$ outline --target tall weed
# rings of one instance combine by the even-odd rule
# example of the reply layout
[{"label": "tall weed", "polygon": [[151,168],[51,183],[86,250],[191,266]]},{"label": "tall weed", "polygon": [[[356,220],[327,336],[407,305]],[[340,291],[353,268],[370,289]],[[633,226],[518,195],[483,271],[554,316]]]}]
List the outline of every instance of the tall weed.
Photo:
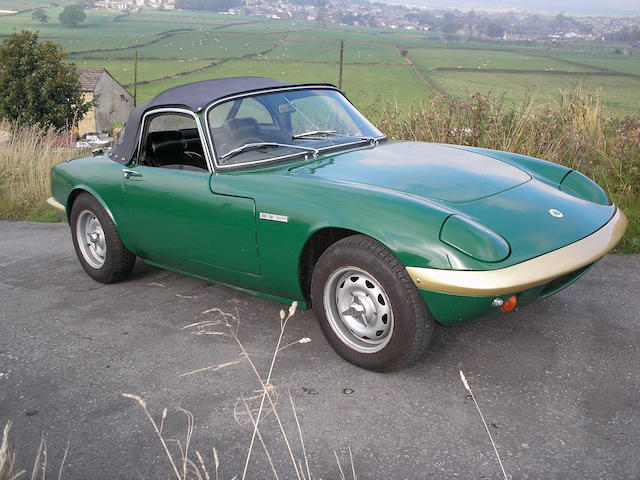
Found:
[{"label": "tall weed", "polygon": [[51,128],[44,128],[38,125],[26,126],[14,124],[2,120],[0,127],[4,141],[0,143],[0,217],[22,219],[52,210],[46,207],[46,200],[50,193],[50,169],[53,165],[76,155],[75,149],[63,148],[63,134]]}]

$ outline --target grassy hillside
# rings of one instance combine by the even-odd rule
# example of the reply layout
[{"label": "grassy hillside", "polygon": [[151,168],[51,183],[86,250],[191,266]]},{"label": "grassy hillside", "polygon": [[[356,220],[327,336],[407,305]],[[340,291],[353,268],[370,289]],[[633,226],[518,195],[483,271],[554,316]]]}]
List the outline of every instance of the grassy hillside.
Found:
[{"label": "grassy hillside", "polygon": [[41,38],[59,42],[71,53],[69,60],[80,66],[103,67],[132,91],[134,51],[139,55],[139,98],[144,101],[167,86],[219,76],[234,75],[267,75],[294,81],[338,83],[339,40],[345,40],[343,86],[361,108],[369,108],[381,98],[392,100],[404,109],[419,104],[432,89],[461,99],[475,92],[491,93],[513,107],[532,95],[536,106],[559,101],[562,90],[577,87],[599,94],[605,113],[621,117],[637,112],[640,105],[640,58],[621,56],[619,48],[600,43],[586,44],[582,43],[566,44],[562,48],[539,45],[520,46],[503,42],[481,42],[462,38],[445,43],[438,33],[351,27],[316,29],[313,21],[281,20],[225,15],[205,12],[161,11],[145,9],[140,13],[127,15],[101,10],[86,10],[88,21],[73,30],[58,23],[59,8],[47,7],[50,23],[44,24],[32,20],[30,10],[17,15],[0,17],[0,35],[8,35],[15,29],[39,30]]}]

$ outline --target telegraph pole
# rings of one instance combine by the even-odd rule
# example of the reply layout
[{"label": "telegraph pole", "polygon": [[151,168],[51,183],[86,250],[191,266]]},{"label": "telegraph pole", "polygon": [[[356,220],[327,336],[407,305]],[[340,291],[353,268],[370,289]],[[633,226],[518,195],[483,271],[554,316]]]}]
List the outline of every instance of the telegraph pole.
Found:
[{"label": "telegraph pole", "polygon": [[134,107],[138,106],[137,105],[137,76],[138,56],[138,52],[139,51],[135,50],[134,59],[134,92],[133,96],[134,100]]},{"label": "telegraph pole", "polygon": [[339,89],[342,89],[343,66],[344,42],[344,40],[340,40],[339,55],[339,78],[338,85]]},{"label": "telegraph pole", "polygon": [[325,17],[326,11],[326,0],[316,0],[315,4],[316,10],[316,20],[315,25],[316,29],[321,28],[326,29]]}]

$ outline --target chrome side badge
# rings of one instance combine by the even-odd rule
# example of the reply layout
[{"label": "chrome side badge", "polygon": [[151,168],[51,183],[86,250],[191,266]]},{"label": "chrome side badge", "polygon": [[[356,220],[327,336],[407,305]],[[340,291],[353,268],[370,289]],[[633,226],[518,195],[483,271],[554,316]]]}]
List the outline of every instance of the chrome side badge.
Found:
[{"label": "chrome side badge", "polygon": [[563,213],[556,209],[550,209],[548,210],[551,215],[557,218],[561,218],[563,217]]},{"label": "chrome side badge", "polygon": [[259,217],[260,219],[280,222],[287,223],[288,221],[288,216],[281,215],[268,213],[260,212]]}]

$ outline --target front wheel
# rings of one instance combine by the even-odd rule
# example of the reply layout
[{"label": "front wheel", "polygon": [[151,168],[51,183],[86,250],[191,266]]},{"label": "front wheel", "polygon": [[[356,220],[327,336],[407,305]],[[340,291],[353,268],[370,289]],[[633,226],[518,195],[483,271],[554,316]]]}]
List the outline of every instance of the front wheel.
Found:
[{"label": "front wheel", "polygon": [[84,269],[93,279],[102,283],[113,283],[127,276],[133,268],[135,261],[135,256],[126,249],[121,240],[111,218],[102,206],[94,197],[87,193],[81,193],[74,202],[69,220],[75,249],[79,260]]},{"label": "front wheel", "polygon": [[325,336],[336,352],[353,364],[373,371],[389,371],[398,369],[417,360],[425,350],[432,336],[433,322],[420,295],[401,262],[384,245],[369,237],[362,235],[355,235],[340,240],[327,249],[319,259],[312,274],[311,294],[313,306]]}]

